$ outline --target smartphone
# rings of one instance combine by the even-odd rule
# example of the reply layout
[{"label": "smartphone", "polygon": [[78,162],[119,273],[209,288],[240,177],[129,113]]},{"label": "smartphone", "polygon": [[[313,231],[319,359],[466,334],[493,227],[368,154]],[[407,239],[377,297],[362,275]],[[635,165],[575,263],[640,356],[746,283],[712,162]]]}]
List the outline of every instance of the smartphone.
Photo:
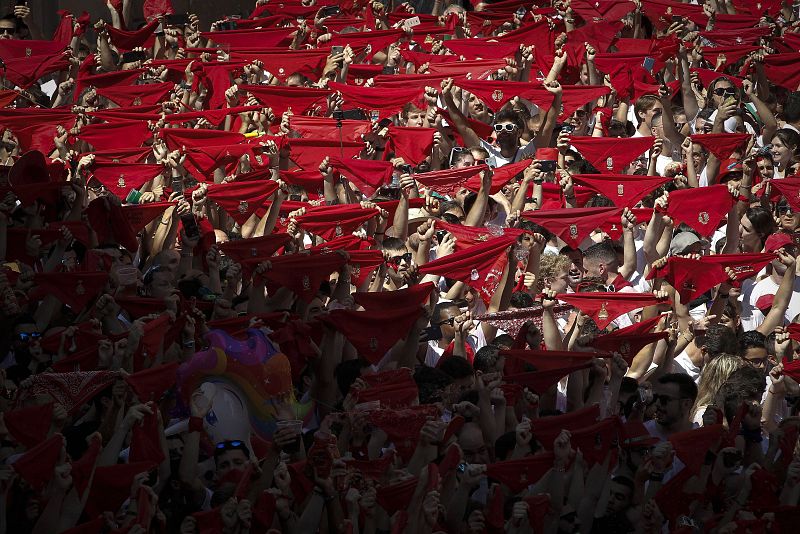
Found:
[{"label": "smartphone", "polygon": [[182,13],[180,14],[168,14],[164,17],[166,21],[169,26],[184,26],[188,25],[189,21],[188,14]]},{"label": "smartphone", "polygon": [[441,244],[445,238],[447,234],[447,230],[439,230],[435,232],[435,235],[438,243]]},{"label": "smartphone", "polygon": [[727,106],[728,105],[732,105],[736,103],[736,98],[734,97],[729,97],[727,98],[726,98],[723,104]]},{"label": "smartphone", "polygon": [[[378,132],[382,129],[387,128],[393,124],[392,120],[388,118],[384,118],[378,122]],[[379,112],[375,112],[376,113],[378,117],[379,116]]]},{"label": "smartphone", "polygon": [[408,164],[404,164],[399,167],[400,170],[402,174],[412,174],[413,170],[412,166]]},{"label": "smartphone", "polygon": [[181,219],[186,236],[190,238],[195,238],[200,236],[200,232],[199,227],[195,218],[193,214],[187,214],[182,216],[181,215]]},{"label": "smartphone", "polygon": [[331,55],[343,54],[344,47],[342,46],[332,46],[331,51]]},{"label": "smartphone", "polygon": [[468,464],[461,462],[463,463],[458,464],[456,468],[456,469],[458,472],[463,474],[466,470],[468,466]]},{"label": "smartphone", "polygon": [[540,160],[540,168],[541,172],[555,172],[556,168],[556,161],[552,160]]},{"label": "smartphone", "polygon": [[218,31],[228,31],[235,30],[239,27],[235,20],[225,20],[225,21],[218,23],[216,27]]},{"label": "smartphone", "polygon": [[154,32],[155,35],[163,35],[164,33],[164,31],[163,24],[159,23],[159,24]]},{"label": "smartphone", "polygon": [[122,54],[121,61],[123,64],[128,63],[132,63],[138,61],[145,61],[148,57],[147,53],[143,51],[129,51]]},{"label": "smartphone", "polygon": [[329,17],[340,13],[340,9],[338,6],[329,6],[322,8],[320,11],[320,17],[322,18]]},{"label": "smartphone", "polygon": [[183,180],[182,178],[172,179],[171,185],[172,191],[175,192],[183,194],[184,190],[184,185]]},{"label": "smartphone", "polygon": [[15,5],[16,6],[25,6],[27,5],[27,1],[25,0],[16,0]]},{"label": "smartphone", "polygon": [[563,126],[562,124],[561,131],[564,132],[569,133],[573,133],[574,131],[574,126],[570,124],[564,124]]},{"label": "smartphone", "polygon": [[440,325],[432,325],[421,332],[420,338],[420,342],[435,341],[441,339],[443,335]]},{"label": "smartphone", "polygon": [[645,70],[650,71],[654,68],[655,61],[654,58],[650,57],[645,57],[642,66]]}]

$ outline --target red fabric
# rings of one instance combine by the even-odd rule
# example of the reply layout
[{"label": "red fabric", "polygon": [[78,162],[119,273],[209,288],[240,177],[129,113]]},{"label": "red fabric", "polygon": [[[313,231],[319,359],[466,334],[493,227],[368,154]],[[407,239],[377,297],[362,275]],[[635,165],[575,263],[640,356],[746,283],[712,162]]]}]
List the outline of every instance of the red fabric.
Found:
[{"label": "red fabric", "polygon": [[364,223],[378,215],[378,211],[374,209],[368,209],[362,208],[358,205],[336,205],[332,206],[321,206],[307,210],[305,214],[297,218],[297,223],[305,230],[326,240],[351,233]]},{"label": "red fabric", "polygon": [[[712,31],[701,31],[700,36],[705,38],[719,46],[731,46],[756,43],[762,37],[769,35],[772,30],[768,27],[759,27],[744,29],[721,30],[716,28]],[[727,62],[732,63],[736,61],[732,59],[728,58]],[[708,49],[704,48],[704,52]]]},{"label": "red fabric", "polygon": [[778,200],[781,196],[786,199],[794,212],[800,211],[800,177],[793,176],[778,180],[772,180],[769,182],[772,189],[770,200],[774,201]]},{"label": "red fabric", "polygon": [[438,408],[432,405],[421,405],[399,410],[377,410],[369,412],[367,417],[370,423],[384,431],[394,445],[399,455],[406,461],[410,459],[419,436],[420,430],[430,416],[438,416]]},{"label": "red fabric", "polygon": [[597,357],[610,356],[610,354],[601,354],[590,352],[558,351],[542,350],[525,350],[513,349],[501,351],[501,355],[512,358],[518,359],[533,366],[535,371],[540,371],[558,369],[568,366],[581,364],[591,360]]},{"label": "red fabric", "polygon": [[171,0],[145,0],[143,4],[143,13],[146,20],[156,18],[160,15],[173,14],[175,13]]},{"label": "red fabric", "polygon": [[360,305],[368,311],[372,311],[386,309],[403,309],[415,306],[422,306],[429,298],[434,286],[430,281],[423,284],[414,285],[404,289],[388,292],[355,293],[353,296],[356,303]]},{"label": "red fabric", "polygon": [[600,329],[604,329],[614,320],[624,314],[639,308],[656,305],[662,303],[651,293],[618,293],[596,292],[590,293],[559,294],[557,298],[570,304],[579,309],[594,320]]},{"label": "red fabric", "polygon": [[431,155],[431,150],[433,146],[433,136],[436,131],[436,128],[408,127],[401,127],[389,125],[389,138],[396,157],[402,157],[406,163],[417,165]]},{"label": "red fabric", "polygon": [[[120,121],[112,123],[92,124],[81,127],[78,137],[98,150],[109,150],[136,147],[140,147],[148,139],[153,136],[146,123],[139,121]],[[95,163],[102,163],[102,160],[95,159]]]},{"label": "red fabric", "polygon": [[0,117],[0,125],[9,128],[19,142],[21,150],[39,150],[45,153],[50,153],[54,146],[53,138],[55,137],[58,124],[69,130],[75,122],[75,117],[72,113],[56,110],[33,108],[24,108],[20,109],[4,109]]},{"label": "red fabric", "polygon": [[76,312],[83,309],[90,301],[100,294],[108,280],[108,272],[75,272],[73,273],[36,273],[34,280],[37,290],[55,297],[63,303],[69,306]]},{"label": "red fabric", "polygon": [[419,305],[413,307],[380,311],[361,312],[341,309],[331,311],[328,317],[319,318],[332,325],[348,339],[362,357],[373,364],[377,364],[392,347],[400,340],[405,338],[423,311]]},{"label": "red fabric", "polygon": [[503,59],[506,57],[514,56],[519,49],[519,45],[512,42],[503,43],[473,38],[471,39],[456,39],[443,41],[444,46],[450,50],[458,56],[462,56],[469,60],[476,59]]},{"label": "red fabric", "polygon": [[360,142],[349,142],[345,141],[340,143],[339,141],[325,138],[293,138],[288,141],[291,152],[290,158],[299,168],[310,170],[317,169],[325,157],[338,153],[339,157],[347,159],[358,156],[365,147],[364,143]]},{"label": "red fabric", "polygon": [[418,481],[418,477],[414,477],[389,485],[384,486],[382,485],[377,487],[377,502],[385,511],[391,515],[398,511],[407,509],[410,503],[417,486]]},{"label": "red fabric", "polygon": [[728,280],[728,277],[725,271],[726,266],[730,268],[735,272],[734,279],[735,285],[740,286],[742,281],[755,276],[767,265],[778,256],[772,253],[737,253],[733,254],[723,254],[707,256],[703,256],[699,261],[708,266],[704,269],[715,273],[717,278],[721,282]]},{"label": "red fabric", "polygon": [[255,30],[248,29],[212,32],[201,32],[201,36],[209,40],[209,46],[212,42],[216,43],[226,45],[231,49],[244,49],[248,48],[257,49],[275,47],[288,47],[291,43],[293,39],[292,35],[297,29],[289,27],[287,28],[266,28]]},{"label": "red fabric", "polygon": [[559,237],[572,248],[577,248],[581,242],[585,238],[611,216],[618,216],[620,209],[612,207],[602,208],[578,208],[563,210],[543,210],[523,212],[522,217],[542,226]]},{"label": "red fabric", "polygon": [[742,45],[738,45],[711,47],[703,47],[702,52],[703,58],[707,60],[711,65],[716,65],[720,55],[725,55],[725,60],[722,65],[733,65],[742,58],[753,52],[759,51],[760,47],[756,46]]},{"label": "red fabric", "polygon": [[[269,49],[259,48],[251,51],[235,50],[231,52],[231,60],[250,62],[254,60],[260,60],[264,65],[264,69],[284,83],[289,76],[296,73],[302,74],[313,80],[319,79],[329,54],[329,49],[290,50],[285,48],[277,48]],[[356,66],[351,64],[351,68]]]},{"label": "red fabric", "polygon": [[262,106],[259,105],[255,106],[237,106],[229,108],[204,110],[200,111],[191,111],[166,115],[164,119],[166,123],[180,123],[189,122],[201,118],[206,119],[210,123],[216,127],[220,127],[227,116],[253,111],[261,110]]},{"label": "red fabric", "polygon": [[131,485],[135,476],[141,473],[148,472],[155,468],[156,464],[149,462],[131,463],[97,467],[95,473],[86,507],[87,515],[92,516],[98,515],[105,511],[111,511],[116,512],[121,504],[129,497]]},{"label": "red fabric", "polygon": [[395,29],[364,32],[356,32],[334,35],[329,43],[332,46],[347,46],[348,44],[353,48],[370,46],[371,50],[367,54],[365,58],[366,61],[370,60],[374,54],[386,48],[400,39],[406,34],[403,30]]},{"label": "red fabric", "polygon": [[151,105],[161,103],[164,99],[174,88],[174,84],[165,82],[159,83],[128,86],[114,86],[96,89],[98,94],[107,98],[118,105],[123,107],[143,105]]},{"label": "red fabric", "polygon": [[126,376],[125,380],[139,399],[140,402],[158,401],[164,394],[164,393],[175,385],[175,378],[179,363],[173,362],[152,367]]},{"label": "red fabric", "polygon": [[676,256],[671,256],[665,266],[660,269],[652,269],[646,278],[651,279],[656,277],[664,279],[677,290],[683,303],[688,303],[726,279],[727,275],[721,281],[716,274],[710,271],[698,260]]},{"label": "red fabric", "polygon": [[[785,363],[784,362],[783,373],[796,381],[800,381],[800,360],[795,360],[791,362]],[[789,326],[790,337],[795,340],[799,338],[800,329],[798,329],[796,323]]]},{"label": "red fabric", "polygon": [[490,491],[485,512],[484,512],[487,528],[487,532],[494,533],[504,532],[505,521],[504,516],[504,502],[505,500],[502,488],[496,484]]},{"label": "red fabric", "polygon": [[[532,160],[524,159],[515,163],[510,163],[506,164],[501,167],[492,169],[491,183],[489,192],[492,196],[497,193],[509,182],[515,177],[520,174],[528,167],[532,164]],[[477,176],[473,176],[464,186],[472,191],[478,192],[481,186],[481,177]]]},{"label": "red fabric", "polygon": [[153,361],[162,349],[162,343],[169,345],[167,333],[170,328],[171,317],[168,313],[164,312],[157,317],[148,321],[144,324],[142,337],[136,350],[133,357],[133,365],[134,371],[139,371],[145,368],[145,364]]},{"label": "red fabric", "polygon": [[394,169],[394,165],[390,162],[369,160],[351,159],[344,159],[334,156],[330,157],[330,163],[334,170],[349,180],[367,197],[371,197],[376,193],[378,189],[388,184],[391,180]]},{"label": "red fabric", "polygon": [[235,171],[242,157],[248,155],[253,165],[259,164],[254,151],[257,146],[248,144],[233,144],[231,145],[205,146],[185,150],[186,158],[183,165],[198,179],[205,178],[206,182],[212,180],[215,169],[221,167],[225,175],[229,175]]},{"label": "red fabric", "polygon": [[26,89],[39,79],[48,74],[62,70],[68,69],[70,65],[63,52],[59,52],[52,54],[18,58],[5,60],[5,69],[3,69],[4,77],[23,89]]},{"label": "red fabric", "polygon": [[[636,337],[641,336],[646,338],[662,319],[659,314],[653,318],[635,323],[631,325],[611,332],[595,338],[594,346],[604,350],[620,352],[622,356],[627,358],[636,354],[641,348],[635,350],[635,345],[630,341],[634,341]],[[620,346],[628,341],[630,349],[626,351]],[[641,346],[643,347],[653,341],[649,341]]]},{"label": "red fabric", "polygon": [[49,395],[56,402],[60,404],[71,414],[80,408],[86,402],[101,391],[112,384],[118,377],[118,373],[107,371],[93,371],[89,372],[49,373],[39,373],[29,377],[30,382],[27,387],[19,390],[17,400],[19,404],[38,395]]},{"label": "red fabric", "polygon": [[725,185],[715,185],[707,187],[673,191],[669,195],[669,204],[665,213],[672,218],[676,225],[680,223],[685,223],[690,226],[702,236],[706,237],[711,235],[717,228],[721,220],[729,211],[735,201]]},{"label": "red fabric", "polygon": [[423,274],[439,274],[462,282],[478,290],[484,300],[489,301],[494,294],[498,287],[507,263],[507,249],[516,242],[516,235],[504,235],[447,256],[439,258],[420,267],[419,272]]},{"label": "red fabric", "polygon": [[582,453],[584,458],[588,465],[592,465],[598,463],[602,463],[610,451],[612,453],[611,464],[616,466],[616,455],[618,450],[619,436],[621,428],[621,419],[617,416],[613,416],[602,420],[589,427],[579,429],[572,431],[571,440],[572,445]]},{"label": "red fabric", "polygon": [[[617,240],[622,236],[623,230],[621,224],[621,220],[619,216],[613,216],[600,226],[601,231],[607,233],[612,240]],[[653,208],[631,208],[632,214],[636,217],[637,223],[646,222],[652,218]]]},{"label": "red fabric", "polygon": [[29,449],[11,465],[14,471],[36,491],[41,491],[54,476],[54,470],[60,459],[64,448],[64,437],[60,434],[55,434],[38,445]]},{"label": "red fabric", "polygon": [[45,440],[49,431],[54,407],[54,403],[50,402],[43,405],[36,405],[5,412],[3,416],[3,422],[13,438],[27,449],[30,449]]},{"label": "red fabric", "polygon": [[19,95],[18,91],[10,90],[0,90],[0,108],[5,108],[9,105],[14,102]]},{"label": "red fabric", "polygon": [[91,168],[92,178],[103,184],[111,193],[124,200],[131,189],[139,189],[148,182],[153,180],[164,172],[165,167],[161,164],[146,164],[106,163],[94,161]]},{"label": "red fabric", "polygon": [[607,86],[575,85],[562,85],[562,107],[559,117],[560,120],[565,120],[571,116],[577,109],[601,97],[610,93],[611,89]]},{"label": "red fabric", "polygon": [[724,133],[719,133],[715,134],[694,134],[690,136],[693,142],[699,144],[712,153],[721,161],[729,158],[733,152],[744,145],[750,138],[752,134]]},{"label": "red fabric", "polygon": [[645,176],[635,176],[620,174],[597,175],[593,174],[577,174],[572,177],[574,182],[588,187],[608,198],[618,207],[633,207],[641,200],[663,184],[670,182],[671,178],[657,176],[653,177]]},{"label": "red fabric", "polygon": [[370,111],[378,111],[381,119],[389,117],[401,111],[404,106],[410,102],[418,102],[425,90],[418,88],[390,89],[382,87],[374,87],[370,88],[346,85],[334,82],[330,82],[328,86],[331,90],[340,92],[344,100],[344,109],[362,109]]},{"label": "red fabric", "polygon": [[541,443],[545,450],[552,451],[555,440],[563,429],[572,432],[594,425],[600,416],[599,405],[595,404],[561,415],[537,418],[532,421],[534,437]]},{"label": "red fabric", "polygon": [[278,233],[254,238],[235,240],[219,244],[220,251],[235,262],[240,264],[244,267],[253,268],[257,263],[267,260],[291,239],[289,235],[284,233]]},{"label": "red fabric", "polygon": [[[657,95],[659,94],[660,85],[656,84],[651,84],[637,79],[633,79],[632,82],[633,95],[632,100],[635,100],[646,94]],[[679,92],[681,87],[680,80],[676,80],[668,83],[666,85],[670,92],[670,98],[674,98],[677,93]]]},{"label": "red fabric", "polygon": [[352,283],[357,287],[361,287],[370,276],[371,276],[375,269],[384,263],[383,253],[379,250],[353,250],[349,252],[350,259],[348,261],[352,278]]},{"label": "red fabric", "polygon": [[318,170],[314,169],[305,170],[301,169],[297,169],[294,171],[280,171],[280,178],[289,185],[294,185],[302,188],[308,194],[310,201],[316,198],[324,200],[324,179]]},{"label": "red fabric", "polygon": [[710,450],[716,453],[716,447],[724,431],[722,423],[710,426],[706,426],[670,435],[669,440],[671,442],[676,455],[686,466],[691,473],[696,474],[700,471],[704,461],[706,452]]},{"label": "red fabric", "polygon": [[79,95],[84,88],[91,87],[100,88],[118,85],[128,86],[133,84],[146,69],[129,69],[131,70],[115,71],[105,73],[95,74],[79,75],[76,81],[75,96],[76,102]]},{"label": "red fabric", "polygon": [[91,153],[95,156],[95,161],[108,162],[143,163],[152,152],[151,146],[141,148],[121,148],[101,150],[96,150],[81,154],[81,156]]},{"label": "red fabric", "polygon": [[516,96],[529,100],[543,109],[548,109],[552,105],[553,95],[543,87],[540,83],[522,82],[496,81],[487,80],[473,81],[462,79],[455,82],[457,86],[473,94],[483,102],[492,111],[499,111],[505,104]]},{"label": "red fabric", "polygon": [[176,205],[171,202],[160,202],[136,205],[124,205],[121,210],[124,220],[129,224],[133,232],[136,233],[162,214],[168,207]]},{"label": "red fabric", "polygon": [[[487,241],[493,237],[492,233],[484,227],[472,227],[468,226],[451,224],[443,221],[436,221],[435,225],[437,230],[445,230],[453,235],[456,239],[456,250],[459,251]],[[503,235],[508,235],[518,237],[524,233],[524,230],[512,228],[503,228]]]},{"label": "red fabric", "polygon": [[655,137],[619,138],[597,137],[580,137],[570,136],[570,143],[580,152],[582,156],[601,172],[609,172],[620,173],[633,161],[652,147]]},{"label": "red fabric", "polygon": [[[290,126],[292,130],[301,134],[301,137],[311,137],[320,139],[324,138],[338,142],[340,133],[335,119],[324,117],[313,117],[303,116],[295,114],[290,117]],[[341,120],[341,134],[343,140],[352,142],[361,141],[361,136],[369,133],[373,130],[370,121],[350,120]]]},{"label": "red fabric", "polygon": [[9,39],[2,39],[0,43],[0,56],[6,61],[13,59],[27,58],[32,61],[32,57],[47,56],[58,54],[64,51],[68,43],[64,43],[45,40],[31,40]]},{"label": "red fabric", "polygon": [[560,380],[574,372],[582,370],[591,367],[591,362],[584,362],[569,366],[541,371],[519,373],[505,376],[505,380],[528,388],[540,395],[544,394]]},{"label": "red fabric", "polygon": [[210,145],[214,146],[219,145],[240,143],[245,140],[244,136],[237,132],[184,128],[167,128],[160,130],[159,135],[165,142],[170,150],[177,150],[186,147],[192,148]]},{"label": "red fabric", "polygon": [[800,84],[800,69],[795,68],[800,57],[800,53],[785,53],[783,54],[770,54],[765,56],[764,61],[764,69],[769,80],[773,83],[786,88],[791,91],[796,90]]},{"label": "red fabric", "polygon": [[340,269],[346,261],[344,257],[338,253],[318,254],[297,253],[275,257],[269,261],[272,267],[264,273],[264,277],[291,290],[307,303],[312,301],[318,292],[320,283],[328,278],[331,273]]},{"label": "red fabric", "polygon": [[718,78],[724,78],[731,82],[735,86],[740,89],[743,87],[743,80],[740,78],[715,71],[708,69],[691,68],[689,73],[697,73],[701,83],[707,89],[713,81]]},{"label": "red fabric", "polygon": [[358,404],[374,401],[379,401],[382,408],[396,409],[410,406],[417,401],[419,392],[416,383],[409,377],[408,381],[402,383],[381,385],[353,391]]},{"label": "red fabric", "polygon": [[588,22],[600,20],[606,20],[615,21],[625,17],[629,13],[637,7],[633,2],[626,0],[606,0],[600,1],[580,0],[576,0],[570,4],[575,13]]},{"label": "red fabric", "polygon": [[296,115],[301,115],[313,108],[325,104],[325,99],[332,92],[328,89],[259,85],[242,85],[239,89],[252,94],[262,104],[270,107],[277,118],[290,109]]},{"label": "red fabric", "polygon": [[208,197],[221,207],[240,225],[245,223],[257,209],[264,205],[267,199],[274,194],[278,187],[277,182],[271,181],[235,181],[222,184],[213,184],[208,187]]},{"label": "red fabric", "polygon": [[414,175],[415,180],[432,190],[444,195],[453,196],[473,178],[481,172],[489,168],[485,165],[480,165],[470,167],[447,169],[418,174]]},{"label": "red fabric", "polygon": [[530,485],[537,483],[546,472],[552,467],[554,458],[553,454],[546,452],[516,460],[510,460],[488,464],[486,473],[488,477],[498,480],[509,488],[512,493],[518,493],[522,491]]},{"label": "red fabric", "polygon": [[161,431],[159,427],[158,414],[158,408],[153,402],[149,406],[154,410],[154,414],[145,414],[144,418],[133,426],[130,447],[129,462],[133,463],[138,462],[151,462],[160,464],[165,458],[160,439]]}]

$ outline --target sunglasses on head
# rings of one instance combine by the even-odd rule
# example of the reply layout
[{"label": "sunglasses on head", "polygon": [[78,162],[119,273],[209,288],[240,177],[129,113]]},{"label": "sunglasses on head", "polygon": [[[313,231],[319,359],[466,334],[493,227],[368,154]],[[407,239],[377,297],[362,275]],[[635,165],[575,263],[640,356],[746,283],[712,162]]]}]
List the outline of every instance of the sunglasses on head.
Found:
[{"label": "sunglasses on head", "polygon": [[732,96],[736,94],[736,90],[733,88],[716,88],[713,92],[716,96],[720,96],[727,95]]},{"label": "sunglasses on head", "polygon": [[493,125],[494,131],[499,133],[504,131],[508,132],[512,132],[517,129],[517,125],[512,123],[506,123],[504,124],[495,124]]},{"label": "sunglasses on head", "polygon": [[18,334],[19,341],[26,342],[40,339],[42,336],[42,334],[38,332],[33,332],[29,333],[23,332]]},{"label": "sunglasses on head", "polygon": [[239,440],[226,440],[221,442],[216,445],[216,450],[217,454],[227,451],[234,450],[241,450],[247,453],[249,452],[247,446],[243,441]]}]

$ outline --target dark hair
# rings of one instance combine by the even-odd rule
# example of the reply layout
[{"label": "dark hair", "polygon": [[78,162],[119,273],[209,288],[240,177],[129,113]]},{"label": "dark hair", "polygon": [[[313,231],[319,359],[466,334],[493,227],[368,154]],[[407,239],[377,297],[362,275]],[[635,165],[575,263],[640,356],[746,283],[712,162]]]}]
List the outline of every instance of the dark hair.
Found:
[{"label": "dark hair", "polygon": [[585,261],[588,259],[609,264],[614,264],[617,260],[617,255],[613,247],[609,244],[605,242],[601,242],[593,245],[586,249],[583,256]]},{"label": "dark hair", "polygon": [[688,375],[684,373],[669,373],[660,377],[659,382],[661,384],[676,384],[679,389],[679,393],[681,397],[691,399],[693,403],[696,399],[698,391],[695,381]]},{"label": "dark hair", "polygon": [[749,365],[745,365],[735,370],[721,386],[715,400],[715,404],[723,407],[725,417],[729,423],[732,422],[743,401],[748,400],[761,400],[766,385],[763,373],[757,369]]},{"label": "dark hair", "polygon": [[717,357],[719,355],[725,353],[733,354],[737,353],[738,342],[735,333],[723,325],[717,323],[709,326],[703,336],[702,345],[711,358]]},{"label": "dark hair", "polygon": [[432,312],[430,320],[431,324],[433,324],[441,322],[442,314],[443,310],[451,308],[455,308],[459,309],[459,315],[460,313],[460,309],[456,303],[452,301],[444,301],[436,304]]},{"label": "dark hair", "polygon": [[441,371],[453,379],[457,379],[469,377],[474,375],[474,370],[471,364],[466,359],[456,356],[447,358],[439,364],[439,368]]},{"label": "dark hair", "polygon": [[[477,199],[477,193],[471,192],[464,198],[463,203],[463,208],[465,215],[469,213]],[[498,203],[493,198],[489,197],[487,206],[490,210],[494,208]]]},{"label": "dark hair", "polygon": [[420,366],[415,370],[413,378],[417,385],[419,391],[418,395],[420,404],[429,404],[441,401],[441,391],[447,386],[452,383],[452,378],[439,369],[427,366]]},{"label": "dark hair", "polygon": [[791,149],[792,153],[796,156],[800,151],[800,135],[795,130],[787,128],[778,129],[773,136],[779,138],[780,140],[786,147]]},{"label": "dark hair", "polygon": [[757,330],[752,330],[743,332],[739,340],[739,355],[743,356],[746,351],[751,348],[766,348],[766,336]]},{"label": "dark hair", "polygon": [[769,235],[775,232],[775,224],[774,219],[771,213],[765,209],[759,206],[755,206],[747,209],[745,215],[751,223],[754,231],[758,234],[761,241],[762,249]]},{"label": "dark hair", "polygon": [[537,233],[543,236],[546,241],[551,240],[554,236],[554,234],[542,226],[538,224],[528,220],[522,220],[516,227],[531,233]]},{"label": "dark hair", "polygon": [[451,213],[442,213],[441,218],[444,221],[450,224],[461,225],[462,223],[460,219],[455,215]]},{"label": "dark hair", "polygon": [[488,344],[479,349],[475,354],[473,362],[473,366],[476,371],[489,372],[493,366],[498,362],[500,349],[493,344]]},{"label": "dark hair", "polygon": [[585,207],[610,207],[615,205],[612,200],[605,196],[600,194],[596,194],[586,203]]},{"label": "dark hair", "polygon": [[382,241],[381,250],[400,250],[406,248],[404,240],[394,237],[388,237]]},{"label": "dark hair", "polygon": [[529,308],[533,306],[534,302],[533,297],[528,293],[524,291],[515,291],[511,296],[509,305],[515,308]]},{"label": "dark hair", "polygon": [[520,113],[515,110],[511,109],[503,109],[495,115],[493,123],[495,124],[506,121],[511,122],[515,124],[521,133],[525,128],[525,123]]}]

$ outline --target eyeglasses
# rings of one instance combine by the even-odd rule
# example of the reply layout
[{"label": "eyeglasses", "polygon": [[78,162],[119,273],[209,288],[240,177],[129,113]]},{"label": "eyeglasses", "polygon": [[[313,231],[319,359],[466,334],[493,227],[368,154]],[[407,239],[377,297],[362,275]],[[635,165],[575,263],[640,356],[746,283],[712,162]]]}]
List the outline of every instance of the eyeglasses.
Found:
[{"label": "eyeglasses", "polygon": [[33,332],[29,333],[23,332],[18,334],[18,339],[22,342],[27,342],[40,339],[42,336],[42,334],[38,332]]},{"label": "eyeglasses", "polygon": [[672,397],[668,395],[658,394],[653,394],[653,403],[658,403],[666,405],[675,400],[680,400],[680,398]]},{"label": "eyeglasses", "polygon": [[506,123],[504,124],[494,124],[493,127],[495,132],[499,133],[504,131],[508,132],[512,132],[517,129],[517,125],[512,123]]},{"label": "eyeglasses", "polygon": [[410,263],[413,256],[413,254],[409,252],[408,252],[398,256],[394,256],[389,259],[389,262],[391,263],[398,264],[402,262],[400,261],[405,261],[406,263]]},{"label": "eyeglasses", "polygon": [[736,90],[734,88],[730,87],[728,88],[718,88],[714,89],[713,94],[717,96],[724,96],[722,95],[732,96],[736,94]]},{"label": "eyeglasses", "polygon": [[451,325],[449,326],[454,326],[455,318],[456,317],[450,317],[452,318],[447,319],[436,324],[436,326],[441,326],[447,324]]},{"label": "eyeglasses", "polygon": [[777,213],[780,215],[785,215],[790,216],[794,213],[793,212],[790,206],[781,206],[777,208]]}]

